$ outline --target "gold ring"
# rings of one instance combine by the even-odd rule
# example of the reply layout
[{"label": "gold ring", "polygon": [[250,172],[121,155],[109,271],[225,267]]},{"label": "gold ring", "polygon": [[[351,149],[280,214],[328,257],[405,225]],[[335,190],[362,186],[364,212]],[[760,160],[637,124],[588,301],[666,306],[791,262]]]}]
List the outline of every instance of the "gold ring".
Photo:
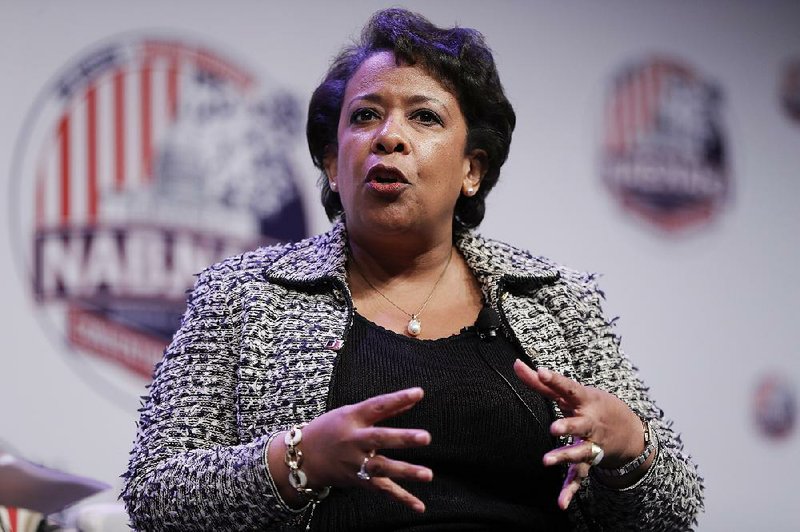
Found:
[{"label": "gold ring", "polygon": [[589,442],[591,445],[591,453],[588,462],[591,466],[595,466],[599,464],[603,460],[604,456],[604,451],[600,446],[593,442]]}]

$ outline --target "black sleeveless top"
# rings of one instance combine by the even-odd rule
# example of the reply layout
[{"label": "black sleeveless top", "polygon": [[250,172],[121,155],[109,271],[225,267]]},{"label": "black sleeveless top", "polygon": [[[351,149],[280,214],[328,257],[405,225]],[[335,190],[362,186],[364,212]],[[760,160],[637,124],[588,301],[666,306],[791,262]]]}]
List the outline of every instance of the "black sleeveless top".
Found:
[{"label": "black sleeveless top", "polygon": [[481,340],[472,326],[451,337],[434,340],[421,340],[395,334],[357,315],[336,361],[330,388],[329,409],[358,402],[376,395],[414,386],[423,387],[426,395],[414,408],[382,423],[386,426],[427,429],[432,435],[431,445],[421,448],[377,451],[388,457],[430,467],[435,475],[431,483],[401,482],[403,486],[425,502],[426,512],[418,514],[376,491],[355,488],[334,490],[316,508],[311,519],[311,530],[352,531],[533,530],[554,531],[570,529],[566,514],[556,506],[562,480],[562,469],[542,466],[542,455],[557,444],[548,429],[554,418],[546,400],[520,382],[513,372],[512,364],[519,355],[518,349],[502,334],[490,341]]}]

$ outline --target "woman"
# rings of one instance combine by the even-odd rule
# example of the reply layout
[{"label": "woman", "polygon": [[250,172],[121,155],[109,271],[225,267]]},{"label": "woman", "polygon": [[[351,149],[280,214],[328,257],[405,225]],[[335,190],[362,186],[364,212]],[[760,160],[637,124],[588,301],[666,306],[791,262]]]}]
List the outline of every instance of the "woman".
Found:
[{"label": "woman", "polygon": [[680,444],[623,354],[600,309],[600,294],[591,278],[470,231],[483,219],[485,196],[496,182],[508,151],[516,116],[503,92],[491,54],[479,33],[465,28],[439,29],[419,15],[395,8],[377,13],[364,29],[361,42],[342,51],[311,99],[307,132],[313,161],[323,170],[322,201],[335,226],[325,234],[294,244],[260,249],[212,266],[199,277],[181,327],[156,370],[149,400],[144,407],[123,495],[135,527],[150,530],[264,529],[302,527],[325,530],[679,530],[689,528],[702,505],[702,485]]}]

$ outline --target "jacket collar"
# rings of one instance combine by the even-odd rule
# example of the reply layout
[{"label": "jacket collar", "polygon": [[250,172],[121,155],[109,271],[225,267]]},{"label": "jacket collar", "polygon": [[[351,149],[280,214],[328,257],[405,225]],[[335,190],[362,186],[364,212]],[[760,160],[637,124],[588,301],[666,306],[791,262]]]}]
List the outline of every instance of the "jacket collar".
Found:
[{"label": "jacket collar", "polygon": [[550,283],[558,279],[559,274],[556,266],[545,259],[534,256],[527,252],[500,241],[485,238],[472,231],[465,231],[456,236],[456,246],[460,250],[471,269],[484,287],[497,285],[502,282],[514,285],[532,285],[539,286]]},{"label": "jacket collar", "polygon": [[343,221],[337,221],[331,229],[325,233],[285,246],[283,254],[276,259],[266,268],[264,273],[267,278],[279,282],[290,284],[310,285],[326,280],[338,280],[346,284],[347,236]]},{"label": "jacket collar", "polygon": [[[486,295],[503,282],[511,286],[540,286],[555,281],[559,276],[557,268],[548,261],[504,243],[485,238],[472,231],[463,231],[456,236],[455,244],[478,279]],[[266,268],[264,274],[269,279],[290,284],[310,285],[327,280],[336,280],[346,284],[347,236],[345,224],[338,220],[328,232],[285,246],[282,254]]]}]

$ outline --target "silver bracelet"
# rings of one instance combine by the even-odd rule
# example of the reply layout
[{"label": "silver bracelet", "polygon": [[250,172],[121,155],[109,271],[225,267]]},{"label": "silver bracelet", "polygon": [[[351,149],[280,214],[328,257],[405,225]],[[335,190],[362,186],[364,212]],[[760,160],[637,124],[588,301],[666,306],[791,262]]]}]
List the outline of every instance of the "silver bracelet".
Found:
[{"label": "silver bracelet", "polygon": [[592,471],[600,477],[620,477],[628,474],[639,468],[648,458],[657,446],[658,441],[655,431],[653,431],[649,421],[642,420],[643,432],[645,447],[644,451],[638,456],[631,461],[618,468],[607,468],[600,466],[593,467]]},{"label": "silver bracelet", "polygon": [[311,501],[316,503],[327,497],[331,488],[327,486],[317,490],[307,488],[307,477],[301,468],[303,460],[303,453],[298,447],[302,440],[302,425],[293,425],[284,437],[284,442],[286,445],[286,451],[284,460],[289,469],[289,484],[301,495]]}]

